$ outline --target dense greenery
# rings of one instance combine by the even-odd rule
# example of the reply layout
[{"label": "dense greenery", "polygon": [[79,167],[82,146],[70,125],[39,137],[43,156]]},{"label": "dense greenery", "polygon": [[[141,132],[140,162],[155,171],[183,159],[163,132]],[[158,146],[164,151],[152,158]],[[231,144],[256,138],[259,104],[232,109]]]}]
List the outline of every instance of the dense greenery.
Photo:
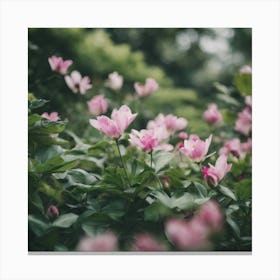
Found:
[{"label": "dense greenery", "polygon": [[[243,143],[249,138],[233,129],[239,112],[245,107],[244,97],[251,95],[251,74],[231,71],[231,82],[229,83],[229,73],[221,78],[222,83],[214,81],[208,84],[209,88],[207,94],[200,92],[207,84],[209,78],[205,79],[201,88],[190,89],[184,86],[193,84],[183,81],[186,74],[184,52],[179,53],[177,59],[170,64],[162,59],[162,53],[148,43],[140,49],[150,35],[159,44],[168,44],[182,29],[143,30],[131,29],[100,30],[84,29],[29,29],[29,40],[28,151],[28,189],[29,251],[75,251],[81,239],[85,236],[93,237],[108,231],[116,233],[118,240],[118,249],[122,251],[132,250],[136,235],[143,232],[151,234],[168,250],[180,250],[166,233],[165,223],[169,218],[192,219],[207,201],[214,200],[218,202],[224,217],[223,228],[218,232],[214,232],[209,238],[211,244],[201,249],[221,251],[251,251],[251,156],[249,152],[242,156],[231,153],[227,159],[232,165],[231,170],[217,186],[213,186],[203,178],[202,167],[210,163],[214,164],[218,156],[219,150],[228,139],[239,138]],[[176,115],[188,119],[187,134],[198,134],[203,140],[212,134],[213,138],[207,157],[201,162],[194,162],[179,152],[178,144],[182,141],[176,132],[168,141],[175,147],[173,151],[154,151],[149,153],[141,151],[129,143],[129,129],[145,129],[148,121],[155,118],[159,113]],[[103,94],[109,102],[108,113],[126,103],[133,112],[138,114],[135,120],[117,141],[107,137],[89,125],[89,120],[94,117],[88,112],[87,101],[98,94]],[[75,94],[66,86],[62,75],[51,71],[48,60],[53,54],[74,61],[70,69],[78,69],[82,74],[90,77],[93,86],[85,95]],[[147,77],[153,77],[159,84],[159,90],[141,99],[135,97],[133,82],[144,82]],[[218,103],[224,122],[218,126],[209,125],[201,118],[209,101]],[[120,73],[124,78],[124,85],[117,93],[106,86],[107,75],[114,71]],[[247,57],[241,63],[250,62],[250,42],[247,30],[234,30],[236,38],[242,34],[249,40],[243,54]],[[49,120],[42,116],[42,112],[59,112],[59,120]],[[214,31],[196,28],[197,37]],[[48,214],[48,209],[53,204],[60,212],[53,215]],[[176,72],[183,75],[176,78]],[[241,49],[237,42],[236,49]]]}]

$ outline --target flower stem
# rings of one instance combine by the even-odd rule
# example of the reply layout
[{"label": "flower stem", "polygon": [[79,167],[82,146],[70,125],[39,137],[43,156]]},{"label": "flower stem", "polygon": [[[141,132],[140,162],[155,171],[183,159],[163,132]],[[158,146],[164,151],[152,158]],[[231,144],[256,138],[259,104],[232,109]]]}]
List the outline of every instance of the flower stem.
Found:
[{"label": "flower stem", "polygon": [[150,156],[150,166],[152,169],[153,156],[153,152],[151,149]]},{"label": "flower stem", "polygon": [[125,164],[124,163],[123,158],[122,158],[119,146],[118,140],[117,139],[115,140],[117,147],[118,151],[122,166],[124,170],[129,186],[130,188],[131,186],[131,185],[128,175]]}]

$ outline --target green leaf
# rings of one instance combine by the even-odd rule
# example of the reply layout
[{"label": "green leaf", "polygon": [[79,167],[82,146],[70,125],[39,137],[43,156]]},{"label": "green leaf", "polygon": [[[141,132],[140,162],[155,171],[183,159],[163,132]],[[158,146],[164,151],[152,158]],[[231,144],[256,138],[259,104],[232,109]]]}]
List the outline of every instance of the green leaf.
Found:
[{"label": "green leaf", "polygon": [[161,191],[157,191],[157,192],[152,193],[159,201],[167,207],[171,209],[176,208],[178,208],[182,210],[191,209],[194,205],[194,199],[192,195],[188,193],[184,193],[182,196],[178,197],[170,197],[165,193]]},{"label": "green leaf", "polygon": [[64,228],[68,228],[76,222],[78,218],[78,215],[72,213],[68,213],[60,216],[53,222],[53,226],[56,227]]},{"label": "green leaf", "polygon": [[207,190],[205,186],[197,182],[194,182],[194,185],[198,192],[201,197],[207,197]]},{"label": "green leaf", "polygon": [[34,99],[36,100],[32,100],[28,102],[28,106],[30,110],[36,109],[42,107],[47,103],[50,101],[43,99]]},{"label": "green leaf", "polygon": [[234,83],[235,81],[235,85],[239,92],[244,96],[251,95],[252,93],[252,75],[250,74],[243,73],[239,73],[235,76]]},{"label": "green leaf", "polygon": [[160,170],[161,170],[167,165],[168,165],[173,158],[174,158],[174,154],[169,152],[161,151],[156,153],[155,153],[154,157],[153,155],[154,168],[157,174]]},{"label": "green leaf", "polygon": [[42,236],[49,228],[49,223],[44,220],[44,219],[36,217],[37,216],[32,215],[28,215],[28,224],[31,230],[38,236]]},{"label": "green leaf", "polygon": [[233,230],[237,237],[240,237],[240,231],[239,227],[235,221],[229,216],[226,217],[226,221],[230,226],[232,230]]},{"label": "green leaf", "polygon": [[237,199],[235,195],[232,191],[233,190],[231,190],[227,187],[220,185],[218,186],[220,187],[218,187],[221,193],[230,198],[236,201]]},{"label": "green leaf", "polygon": [[239,198],[244,200],[248,200],[252,198],[252,180],[250,179],[245,179],[235,184],[234,187],[236,193]]},{"label": "green leaf", "polygon": [[79,162],[78,160],[68,161],[70,162],[65,162],[63,158],[60,156],[55,156],[42,164],[38,164],[35,168],[35,172],[40,173],[54,173],[63,172],[76,166]]},{"label": "green leaf", "polygon": [[172,213],[168,207],[159,202],[154,202],[144,209],[144,219],[147,221],[151,221],[156,222],[168,216]]}]

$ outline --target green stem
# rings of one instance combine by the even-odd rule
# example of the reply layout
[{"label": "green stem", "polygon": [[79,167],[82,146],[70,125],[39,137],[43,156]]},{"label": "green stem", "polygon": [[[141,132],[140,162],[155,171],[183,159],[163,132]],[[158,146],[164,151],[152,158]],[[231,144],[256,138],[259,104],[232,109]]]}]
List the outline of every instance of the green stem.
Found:
[{"label": "green stem", "polygon": [[150,166],[152,169],[153,156],[153,152],[151,149],[150,156]]},{"label": "green stem", "polygon": [[123,159],[121,155],[121,154],[120,150],[119,145],[117,138],[115,141],[117,146],[118,152],[120,157],[121,163],[125,173],[129,186],[130,188],[131,186],[131,185],[128,175]]}]

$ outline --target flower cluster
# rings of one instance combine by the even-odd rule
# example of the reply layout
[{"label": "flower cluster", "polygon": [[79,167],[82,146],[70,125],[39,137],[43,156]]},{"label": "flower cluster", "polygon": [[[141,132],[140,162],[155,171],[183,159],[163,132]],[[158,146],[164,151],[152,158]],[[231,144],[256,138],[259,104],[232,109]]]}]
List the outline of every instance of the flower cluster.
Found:
[{"label": "flower cluster", "polygon": [[208,238],[211,233],[220,231],[222,227],[224,218],[220,208],[216,201],[210,200],[202,206],[196,214],[189,220],[182,219],[178,218],[172,218],[168,220],[165,224],[165,230],[167,235],[169,239],[179,250],[184,250],[207,249],[210,245]]}]

